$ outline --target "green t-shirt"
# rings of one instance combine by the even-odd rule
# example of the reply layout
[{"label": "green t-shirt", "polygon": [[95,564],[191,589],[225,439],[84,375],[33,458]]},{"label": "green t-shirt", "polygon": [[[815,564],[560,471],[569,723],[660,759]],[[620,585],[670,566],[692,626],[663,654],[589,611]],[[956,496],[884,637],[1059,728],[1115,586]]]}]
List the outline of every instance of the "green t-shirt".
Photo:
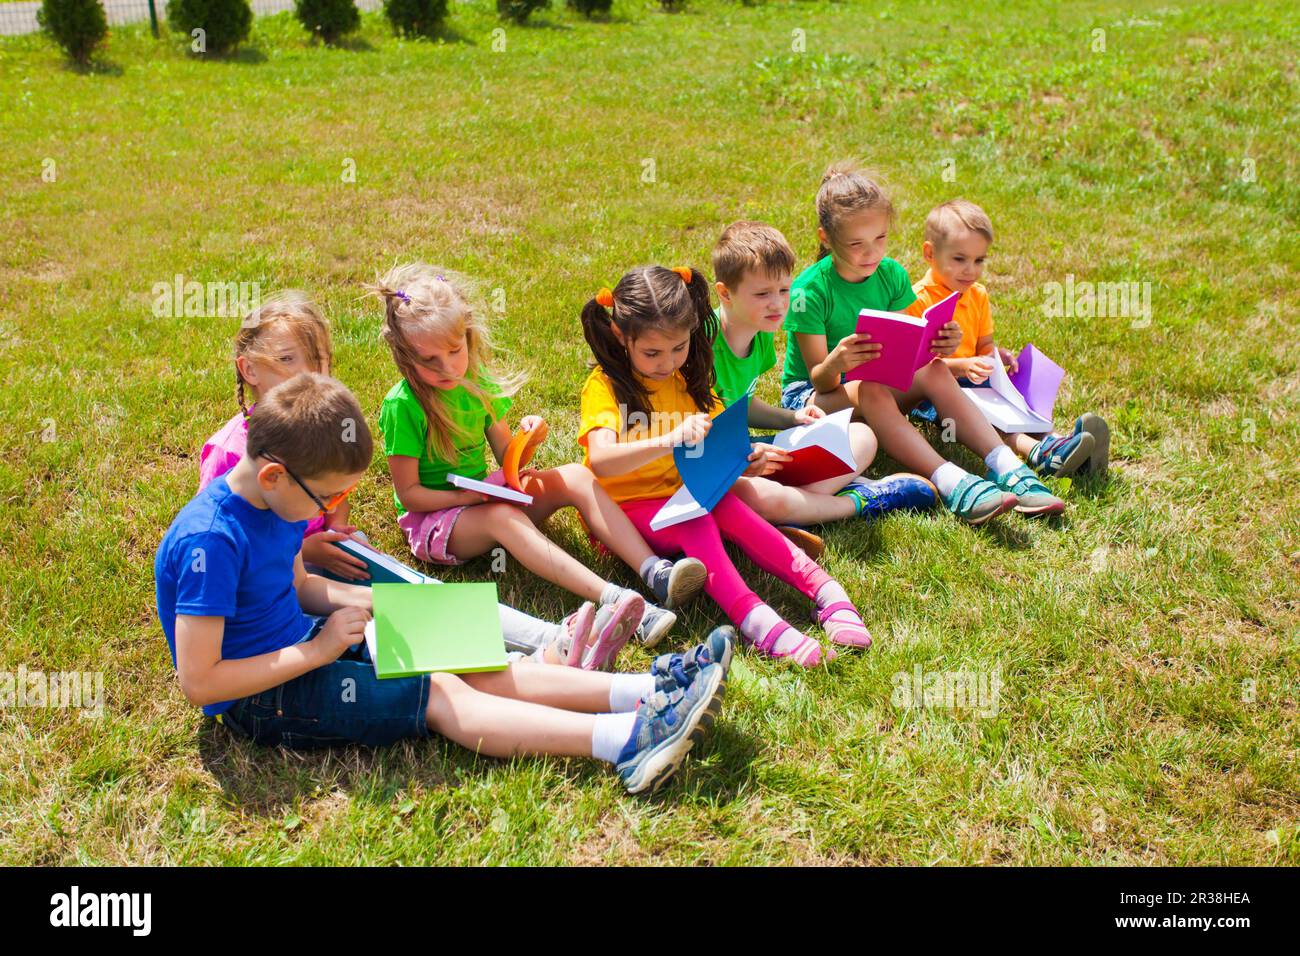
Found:
[{"label": "green t-shirt", "polygon": [[[490,423],[489,416],[481,401],[462,386],[436,393],[447,409],[451,420],[462,428],[463,434],[453,436],[457,453],[454,461],[444,461],[434,456],[427,443],[428,418],[404,378],[389,391],[381,405],[380,422],[386,456],[404,456],[418,459],[418,474],[421,485],[432,490],[455,490],[446,478],[452,473],[480,480],[486,476],[486,428]],[[491,397],[492,411],[491,422],[500,419],[511,406],[511,398],[502,395],[495,382],[483,376],[478,381]],[[406,512],[394,491],[394,497],[399,513]]]},{"label": "green t-shirt", "polygon": [[856,329],[858,314],[863,308],[887,311],[902,311],[917,299],[905,270],[896,260],[885,257],[871,276],[858,283],[847,282],[834,270],[832,256],[828,254],[805,269],[793,281],[791,289],[791,306],[782,326],[788,333],[782,388],[794,381],[808,381],[810,377],[794,333],[825,334],[828,352]]},{"label": "green t-shirt", "polygon": [[714,366],[717,378],[716,390],[725,405],[730,405],[741,397],[753,382],[776,365],[774,337],[771,333],[761,332],[756,333],[747,356],[739,357],[734,354],[721,329],[721,318],[719,313],[719,329],[713,345]]}]

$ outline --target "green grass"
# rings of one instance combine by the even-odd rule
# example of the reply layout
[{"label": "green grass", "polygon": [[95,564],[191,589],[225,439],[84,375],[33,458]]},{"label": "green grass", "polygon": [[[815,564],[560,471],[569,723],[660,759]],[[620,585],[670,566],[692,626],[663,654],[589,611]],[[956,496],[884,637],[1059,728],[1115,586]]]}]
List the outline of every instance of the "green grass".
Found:
[{"label": "green grass", "polygon": [[[9,863],[1294,863],[1300,860],[1297,479],[1297,306],[1297,23],[1288,4],[995,4],[974,17],[961,3],[918,14],[908,4],[699,2],[681,16],[622,1],[607,24],[552,9],[492,51],[493,10],[483,2],[454,5],[447,43],[398,42],[372,14],[349,50],[314,47],[289,14],[256,20],[250,44],[231,59],[204,63],[142,25],[116,31],[94,71],[75,72],[41,36],[1,41],[0,373],[6,383],[0,434],[0,669],[103,671],[108,705],[98,721],[50,708],[0,711],[0,860]],[[324,303],[334,327],[338,372],[374,417],[396,371],[376,339],[379,315],[359,286],[395,262],[419,258],[464,269],[507,297],[495,329],[505,362],[531,375],[515,412],[544,414],[553,427],[541,464],[571,461],[586,350],[576,317],[582,301],[638,262],[703,265],[720,227],[739,216],[766,219],[786,232],[805,263],[815,248],[811,199],[825,163],[856,154],[878,171],[900,210],[891,253],[918,276],[921,223],[931,204],[960,193],[988,209],[998,234],[986,279],[1004,342],[1034,342],[1069,368],[1060,415],[1098,410],[1116,429],[1112,478],[1074,482],[1061,524],[1008,520],[974,531],[941,514],[829,528],[826,565],[862,606],[877,646],[812,674],[742,655],[716,738],[660,798],[627,799],[610,773],[583,761],[481,759],[442,743],[304,756],[246,747],[204,721],[180,696],[154,612],[151,563],[161,533],[196,487],[198,447],[234,410],[230,348],[235,319],[155,319],[150,289],[174,276],[305,288]],[[1152,323],[1044,317],[1044,284],[1077,280],[1152,282]],[[890,703],[896,673],[1000,669],[997,716]],[[378,457],[353,515],[381,545],[402,554],[386,470]],[[499,580],[503,597],[550,619],[577,604],[513,566]],[[593,556],[571,515],[550,526],[562,544],[629,583],[631,574]],[[741,571],[792,617],[807,613],[792,593],[741,561]],[[682,644],[720,619],[704,600],[683,614]],[[484,579],[491,569],[481,560],[446,578]],[[806,30],[806,53],[791,52],[793,30]]]}]

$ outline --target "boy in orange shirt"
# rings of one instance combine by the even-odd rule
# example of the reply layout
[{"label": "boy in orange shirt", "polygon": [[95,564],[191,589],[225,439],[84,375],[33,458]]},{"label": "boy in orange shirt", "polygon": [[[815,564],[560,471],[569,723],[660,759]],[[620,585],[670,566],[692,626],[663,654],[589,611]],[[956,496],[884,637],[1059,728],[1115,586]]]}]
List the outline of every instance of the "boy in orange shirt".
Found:
[{"label": "boy in orange shirt", "polygon": [[[927,308],[956,291],[961,293],[953,316],[962,329],[962,340],[951,356],[942,359],[956,377],[977,386],[986,381],[992,370],[991,361],[1000,361],[1014,373],[1018,362],[1009,350],[994,345],[994,329],[987,291],[979,281],[993,236],[990,218],[975,204],[959,199],[936,206],[927,216],[922,253],[929,268],[924,277],[912,286],[920,304]],[[1018,433],[1003,436],[1007,444],[1043,477],[1060,477],[1084,470],[1104,474],[1108,465],[1109,430],[1104,420],[1089,412],[1076,420],[1073,431],[1067,435],[1048,434],[1036,436]]]}]

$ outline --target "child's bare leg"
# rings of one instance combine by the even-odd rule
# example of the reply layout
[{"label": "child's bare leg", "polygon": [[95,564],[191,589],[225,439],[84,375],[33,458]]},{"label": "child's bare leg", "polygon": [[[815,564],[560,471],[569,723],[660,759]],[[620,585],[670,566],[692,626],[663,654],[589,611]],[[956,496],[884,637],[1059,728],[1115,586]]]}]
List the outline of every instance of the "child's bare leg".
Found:
[{"label": "child's bare leg", "polygon": [[467,508],[457,520],[449,542],[449,550],[459,558],[469,558],[483,554],[498,543],[531,572],[588,600],[599,601],[606,584],[601,578],[556,545],[540,532],[525,513],[515,506],[504,504],[484,504]]},{"label": "child's bare leg", "polygon": [[1002,443],[994,428],[966,396],[946,365],[936,359],[917,372],[911,390],[903,394],[909,398],[918,393],[929,399],[934,405],[941,419],[951,420],[955,424],[957,440],[983,459]]},{"label": "child's bare leg", "polygon": [[572,463],[529,476],[528,490],[535,498],[534,505],[527,511],[534,521],[539,523],[560,507],[571,506],[575,507],[594,536],[634,570],[639,570],[646,559],[655,556],[622,510],[603,489],[592,472],[581,464]]},{"label": "child's bare leg", "polygon": [[803,486],[804,490],[816,494],[832,495],[863,474],[874,459],[877,451],[877,441],[874,433],[868,425],[863,422],[851,421],[848,429],[850,446],[858,466],[855,472]]},{"label": "child's bare leg", "polygon": [[[836,411],[852,403],[875,434],[880,448],[903,465],[906,470],[928,477],[944,462],[942,458],[900,411],[895,391],[878,383],[848,382],[835,392],[815,395],[813,401],[828,412]],[[946,372],[946,367],[939,363],[940,369]],[[956,388],[955,380],[948,376]]]},{"label": "child's bare leg", "polygon": [[[449,674],[433,674],[430,678],[430,696],[426,711],[426,721],[430,730],[478,753],[499,757],[527,754],[588,757],[592,755],[592,738],[596,717],[590,714],[580,714],[486,693],[472,687],[458,676]],[[572,669],[544,668],[553,674]]]},{"label": "child's bare leg", "polygon": [[1022,433],[1005,434],[998,431],[999,436],[1021,459],[1026,459],[1042,436],[1032,436]]},{"label": "child's bare leg", "polygon": [[806,488],[786,486],[766,478],[751,477],[739,479],[731,491],[768,523],[779,525],[791,524],[798,525],[817,524],[852,517],[855,513],[855,506],[851,499],[827,493],[817,493]]},{"label": "child's bare leg", "polygon": [[513,664],[503,671],[472,673],[460,675],[463,681],[483,693],[575,712],[588,713],[604,713],[610,711],[610,691],[615,675],[597,671],[588,671],[570,667],[560,668],[542,666],[536,663],[524,661]]}]

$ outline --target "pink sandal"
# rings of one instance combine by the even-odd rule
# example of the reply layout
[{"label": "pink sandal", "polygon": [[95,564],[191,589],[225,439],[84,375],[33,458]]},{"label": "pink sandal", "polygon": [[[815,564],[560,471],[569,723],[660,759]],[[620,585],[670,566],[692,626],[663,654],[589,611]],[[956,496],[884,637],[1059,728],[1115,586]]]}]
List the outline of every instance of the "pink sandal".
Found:
[{"label": "pink sandal", "polygon": [[801,634],[802,641],[790,651],[777,652],[775,648],[780,638],[787,630],[794,631],[794,627],[783,621],[779,621],[762,640],[753,643],[753,647],[762,654],[777,659],[789,659],[803,667],[814,667],[822,663],[827,663],[835,658],[836,652],[832,649],[823,650],[820,644],[815,640]]},{"label": "pink sandal", "polygon": [[593,635],[580,666],[585,670],[610,670],[618,654],[637,630],[645,611],[645,600],[632,592],[625,592],[615,603],[602,605],[597,613],[592,628]]},{"label": "pink sandal", "polygon": [[562,623],[567,633],[570,643],[567,653],[562,655],[564,666],[579,667],[585,650],[590,639],[595,617],[595,605],[591,602],[585,602],[577,611],[563,619]]},{"label": "pink sandal", "polygon": [[[824,628],[829,638],[833,643],[852,647],[867,648],[871,646],[872,639],[856,609],[850,602],[838,601],[816,611],[816,619]],[[834,614],[845,610],[854,618],[848,621],[831,619]]]}]

